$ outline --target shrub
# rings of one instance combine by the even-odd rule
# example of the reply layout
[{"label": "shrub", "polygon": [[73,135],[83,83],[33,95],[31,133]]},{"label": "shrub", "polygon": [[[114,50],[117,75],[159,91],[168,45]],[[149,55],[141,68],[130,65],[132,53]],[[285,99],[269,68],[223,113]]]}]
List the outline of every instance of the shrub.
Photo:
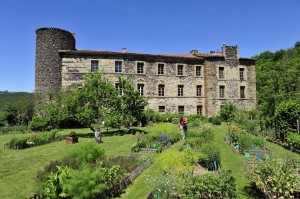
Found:
[{"label": "shrub", "polygon": [[45,117],[33,117],[31,122],[29,124],[29,128],[34,131],[40,131],[49,130],[52,128],[48,125],[50,125],[49,119]]},{"label": "shrub", "polygon": [[178,181],[179,187],[178,185],[179,192],[184,194],[188,198],[230,198],[232,199],[237,197],[235,180],[232,174],[232,170],[224,171],[221,170],[219,175],[210,174],[206,174],[201,176],[188,174],[181,174]]},{"label": "shrub", "polygon": [[[208,157],[200,161],[201,164],[207,168],[211,170],[215,167],[214,162],[215,160],[217,165],[220,165],[220,151],[219,146],[215,144],[210,143],[208,144],[204,144],[201,148],[201,152]],[[216,167],[215,169],[217,169]]]},{"label": "shrub", "polygon": [[221,116],[217,115],[216,115],[208,120],[214,125],[221,125],[222,121],[222,120]]},{"label": "shrub", "polygon": [[296,149],[300,150],[300,134],[292,133],[288,133],[287,137],[286,138],[288,144]]},{"label": "shrub", "polygon": [[27,143],[27,138],[25,137],[17,138],[15,137],[11,139],[7,144],[10,149],[23,149],[27,147],[26,141]]},{"label": "shrub", "polygon": [[287,164],[279,164],[278,162],[271,160],[265,161],[257,166],[255,170],[251,171],[249,174],[251,181],[254,182],[259,189],[265,192],[268,192],[272,194],[272,198],[293,198],[293,191],[296,190],[299,185],[299,180],[295,174],[295,172],[292,167]]},{"label": "shrub", "polygon": [[97,159],[98,160],[103,160],[105,157],[104,153],[105,154],[103,149],[99,148],[99,145],[97,145],[93,143],[84,143],[78,148],[73,150],[68,153],[67,158],[71,159],[75,159],[77,162],[84,163],[95,163]]},{"label": "shrub", "polygon": [[253,141],[251,137],[244,132],[242,133],[241,133],[238,140],[238,144],[239,144],[242,151],[249,150],[253,148]]}]

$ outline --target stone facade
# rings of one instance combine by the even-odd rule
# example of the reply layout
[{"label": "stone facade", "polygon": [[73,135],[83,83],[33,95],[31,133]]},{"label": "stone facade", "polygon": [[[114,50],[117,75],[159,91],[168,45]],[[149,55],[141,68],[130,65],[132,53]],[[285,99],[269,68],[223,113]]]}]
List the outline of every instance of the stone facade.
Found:
[{"label": "stone facade", "polygon": [[[223,45],[221,52],[216,53],[202,54],[195,50],[188,54],[173,55],[161,54],[128,53],[125,48],[120,52],[80,50],[75,50],[75,46],[69,46],[70,49],[56,49],[55,56],[58,54],[60,58],[58,68],[57,64],[51,69],[59,73],[54,81],[59,82],[59,87],[54,87],[58,90],[61,89],[77,89],[82,83],[84,74],[93,70],[100,70],[111,82],[117,86],[119,77],[124,76],[128,77],[136,88],[149,100],[148,108],[162,112],[168,112],[190,114],[201,114],[207,116],[211,116],[217,113],[222,105],[227,101],[234,102],[239,108],[248,109],[255,109],[256,99],[255,66],[255,60],[244,58],[239,58],[238,50],[238,46],[229,46]],[[39,92],[49,89],[45,85],[41,85],[37,77],[41,73],[36,74],[36,91]],[[43,68],[39,66],[40,62],[36,63],[36,68]],[[36,60],[42,55],[37,53]]]}]

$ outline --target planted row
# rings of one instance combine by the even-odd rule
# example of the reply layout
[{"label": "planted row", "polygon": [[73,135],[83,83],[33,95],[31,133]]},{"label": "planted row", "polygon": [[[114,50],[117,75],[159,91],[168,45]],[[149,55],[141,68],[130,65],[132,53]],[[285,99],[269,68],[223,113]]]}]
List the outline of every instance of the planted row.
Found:
[{"label": "planted row", "polygon": [[160,152],[169,145],[174,143],[178,141],[181,137],[178,129],[174,128],[174,125],[166,123],[160,123],[156,125],[152,128],[151,132],[146,134],[137,132],[138,138],[138,139],[136,143],[135,142],[131,149],[132,152],[136,152],[141,151],[141,150],[146,148],[148,149],[152,149],[159,153]]},{"label": "planted row", "polygon": [[[132,177],[124,174],[130,173],[138,168],[138,171],[141,172],[143,164],[145,163],[149,164],[149,159],[140,157],[125,156],[112,159],[107,159],[104,150],[100,148],[100,146],[94,143],[86,143],[71,151],[61,160],[53,161],[49,164],[45,166],[43,171],[39,171],[37,177],[38,175],[39,182],[42,198],[111,198],[120,194],[120,184],[124,188],[130,183]],[[135,172],[134,175],[138,175],[140,173]]]},{"label": "planted row", "polygon": [[62,140],[62,135],[58,133],[58,130],[53,130],[48,132],[32,133],[27,136],[18,137],[14,137],[8,142],[4,145],[4,148],[7,149],[23,149],[35,146],[41,145],[52,142],[53,141]]}]

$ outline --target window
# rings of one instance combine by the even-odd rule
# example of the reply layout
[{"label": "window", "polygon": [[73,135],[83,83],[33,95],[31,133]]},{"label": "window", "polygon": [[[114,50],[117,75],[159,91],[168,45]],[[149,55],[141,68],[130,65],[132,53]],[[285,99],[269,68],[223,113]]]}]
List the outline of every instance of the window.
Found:
[{"label": "window", "polygon": [[158,85],[158,96],[164,96],[165,85]]},{"label": "window", "polygon": [[245,86],[241,86],[240,89],[240,98],[245,98]]},{"label": "window", "polygon": [[184,106],[178,106],[178,113],[180,114],[184,114]]},{"label": "window", "polygon": [[143,96],[144,94],[144,84],[138,84],[137,87],[138,90],[140,95]]},{"label": "window", "polygon": [[121,73],[122,71],[122,61],[115,61],[115,72],[117,73]]},{"label": "window", "polygon": [[182,85],[178,85],[178,96],[183,96],[183,90],[184,86]]},{"label": "window", "polygon": [[143,74],[144,72],[144,63],[140,62],[138,62],[137,65],[137,73],[139,74]]},{"label": "window", "polygon": [[240,68],[239,71],[240,80],[243,81],[244,79],[244,68]]},{"label": "window", "polygon": [[159,112],[161,113],[165,113],[165,106],[159,106]]},{"label": "window", "polygon": [[177,75],[178,75],[182,76],[183,74],[183,65],[178,65],[177,68]]},{"label": "window", "polygon": [[197,105],[197,113],[198,115],[202,115],[202,105]]},{"label": "window", "polygon": [[164,73],[164,64],[158,64],[158,73],[159,75],[163,75]]},{"label": "window", "polygon": [[201,66],[196,66],[196,76],[201,76]]},{"label": "window", "polygon": [[219,79],[224,79],[224,67],[219,67]]},{"label": "window", "polygon": [[98,70],[98,65],[99,61],[97,60],[91,60],[91,72],[99,71]]},{"label": "window", "polygon": [[202,85],[197,85],[196,88],[196,95],[198,96],[202,96]]},{"label": "window", "polygon": [[220,98],[224,98],[225,90],[225,86],[220,86],[219,89],[219,96]]},{"label": "window", "polygon": [[116,83],[115,86],[115,87],[117,90],[119,95],[122,96],[123,94],[123,89],[120,83]]}]

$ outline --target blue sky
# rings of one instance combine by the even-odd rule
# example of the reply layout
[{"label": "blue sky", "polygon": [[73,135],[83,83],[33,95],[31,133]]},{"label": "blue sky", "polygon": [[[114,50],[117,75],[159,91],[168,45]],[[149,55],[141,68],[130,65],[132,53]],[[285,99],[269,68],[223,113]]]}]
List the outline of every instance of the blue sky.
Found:
[{"label": "blue sky", "polygon": [[292,48],[296,42],[300,40],[300,0],[202,0],[80,0],[0,0],[0,90],[34,92],[35,38],[35,30],[42,27],[52,27],[61,28],[75,33],[76,41],[76,48],[80,50],[101,50],[120,51],[124,47],[130,52],[169,54],[189,53],[191,49],[196,49],[207,54],[210,50],[220,50],[222,45],[239,45],[240,57],[251,57],[267,50],[274,52],[281,49]]}]

